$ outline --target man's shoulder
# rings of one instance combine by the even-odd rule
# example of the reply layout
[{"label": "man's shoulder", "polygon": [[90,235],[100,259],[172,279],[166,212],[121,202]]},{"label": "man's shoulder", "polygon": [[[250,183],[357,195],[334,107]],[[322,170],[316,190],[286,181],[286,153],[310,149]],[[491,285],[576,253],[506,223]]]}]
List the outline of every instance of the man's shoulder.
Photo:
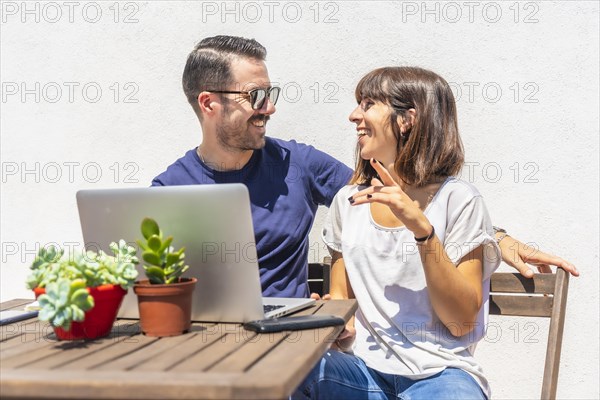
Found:
[{"label": "man's shoulder", "polygon": [[298,142],[292,139],[290,140],[286,140],[278,138],[270,137],[266,137],[265,150],[269,151],[270,150],[275,150],[279,151],[283,150],[294,151],[304,151],[308,149],[313,147],[303,143]]},{"label": "man's shoulder", "polygon": [[193,171],[198,171],[198,168],[193,168],[198,162],[195,149],[191,149],[184,154],[184,155],[168,166],[166,170],[154,178],[151,185],[172,185],[191,184],[198,183],[191,173]]},{"label": "man's shoulder", "polygon": [[289,157],[303,164],[309,164],[314,162],[321,163],[345,165],[330,155],[321,150],[320,150],[309,144],[298,142],[294,139],[288,140],[270,137],[267,137],[264,151],[268,154],[274,155],[275,154],[285,159]]}]

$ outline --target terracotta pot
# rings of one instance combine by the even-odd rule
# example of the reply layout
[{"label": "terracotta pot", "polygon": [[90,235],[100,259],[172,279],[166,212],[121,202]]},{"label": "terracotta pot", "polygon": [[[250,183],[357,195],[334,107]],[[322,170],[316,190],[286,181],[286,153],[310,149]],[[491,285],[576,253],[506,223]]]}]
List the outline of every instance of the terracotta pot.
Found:
[{"label": "terracotta pot", "polygon": [[139,309],[141,330],[145,335],[157,337],[174,336],[182,334],[190,330],[191,322],[192,296],[197,280],[196,278],[181,278],[178,283],[168,284],[150,284],[148,280],[143,280],[135,283],[133,290],[138,297],[138,305]]},{"label": "terracotta pot", "polygon": [[[93,339],[106,336],[110,333],[122,301],[127,291],[116,285],[107,284],[86,289],[94,299],[94,307],[86,312],[84,321],[80,322],[75,321],[71,323],[70,331],[66,331],[62,328],[54,327],[54,332],[59,340]],[[34,291],[36,298],[40,295],[45,293],[45,288],[35,288]]]}]

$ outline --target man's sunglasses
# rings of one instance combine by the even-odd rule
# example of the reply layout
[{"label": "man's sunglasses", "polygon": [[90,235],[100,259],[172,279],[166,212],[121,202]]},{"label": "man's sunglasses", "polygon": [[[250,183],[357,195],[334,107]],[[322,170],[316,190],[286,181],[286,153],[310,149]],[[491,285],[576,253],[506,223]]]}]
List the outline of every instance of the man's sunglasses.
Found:
[{"label": "man's sunglasses", "polygon": [[234,94],[240,94],[245,95],[250,97],[250,101],[252,109],[256,110],[262,108],[268,95],[270,101],[275,105],[277,102],[281,89],[280,87],[271,87],[267,88],[261,88],[253,89],[249,91],[209,91],[213,93]]}]

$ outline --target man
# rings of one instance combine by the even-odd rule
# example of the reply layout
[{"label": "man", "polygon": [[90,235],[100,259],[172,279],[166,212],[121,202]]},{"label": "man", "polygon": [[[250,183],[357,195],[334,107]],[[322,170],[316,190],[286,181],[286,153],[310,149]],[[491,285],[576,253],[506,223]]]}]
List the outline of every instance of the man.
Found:
[{"label": "man", "polygon": [[[203,39],[189,55],[183,74],[183,89],[200,122],[204,138],[200,146],[188,152],[153,180],[152,185],[177,185],[223,183],[244,183],[249,190],[262,288],[264,296],[305,297],[309,295],[307,280],[308,238],[318,205],[329,206],[336,192],[350,180],[352,170],[332,157],[312,147],[292,141],[279,140],[266,136],[266,125],[274,111],[280,89],[271,85],[265,61],[266,49],[255,40],[229,36],[217,36]],[[549,264],[561,267],[575,275],[579,275],[574,266],[562,259],[531,249],[501,232],[497,233],[504,260],[527,276],[533,274],[524,262],[530,262],[544,272],[550,272]]]}]

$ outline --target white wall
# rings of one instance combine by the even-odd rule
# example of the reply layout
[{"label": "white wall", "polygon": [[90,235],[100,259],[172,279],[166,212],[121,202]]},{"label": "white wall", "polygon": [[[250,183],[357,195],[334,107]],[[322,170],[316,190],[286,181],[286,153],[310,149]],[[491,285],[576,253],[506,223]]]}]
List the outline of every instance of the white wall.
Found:
[{"label": "white wall", "polygon": [[[495,224],[507,227],[512,235],[535,243],[576,263],[583,276],[571,281],[558,393],[560,398],[598,398],[598,304],[599,172],[598,108],[598,5],[597,1],[539,2],[423,2],[419,1],[373,2],[163,2],[41,2],[2,1],[1,50],[1,240],[2,244],[1,299],[32,296],[22,284],[37,247],[53,242],[66,246],[82,246],[75,202],[75,190],[87,188],[144,186],[174,160],[202,140],[197,122],[180,89],[180,79],[186,56],[199,39],[219,33],[255,37],[267,47],[271,78],[286,89],[269,126],[269,135],[308,142],[352,165],[355,130],[346,118],[354,104],[353,89],[360,76],[376,67],[387,65],[419,65],[438,72],[454,85],[469,168],[462,177],[475,183],[484,194]],[[493,343],[499,335],[484,341],[478,350],[497,398],[534,398],[539,395],[545,346],[544,321],[498,320],[500,343]],[[325,255],[317,234],[322,211],[313,229],[311,258],[318,259]]]}]

